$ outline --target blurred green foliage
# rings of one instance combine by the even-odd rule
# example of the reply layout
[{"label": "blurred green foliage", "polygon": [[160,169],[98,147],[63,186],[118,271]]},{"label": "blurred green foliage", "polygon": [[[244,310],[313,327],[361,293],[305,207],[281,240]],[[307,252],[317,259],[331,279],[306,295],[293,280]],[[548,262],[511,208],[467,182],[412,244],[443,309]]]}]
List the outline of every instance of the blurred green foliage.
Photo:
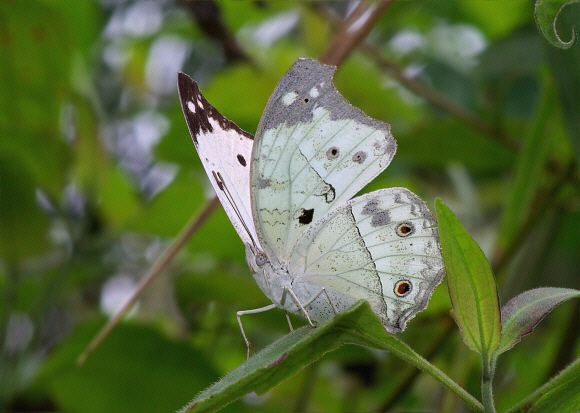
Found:
[{"label": "blurred green foliage", "polygon": [[[173,411],[245,360],[245,349],[234,312],[270,304],[252,280],[244,261],[244,248],[222,209],[215,211],[140,300],[134,311],[80,368],[73,361],[103,322],[103,313],[125,295],[187,221],[211,196],[208,182],[188,134],[175,87],[177,71],[182,70],[198,80],[206,97],[219,111],[252,133],[275,83],[298,57],[321,57],[334,39],[336,19],[349,10],[349,3],[239,2],[192,3],[188,1],[60,2],[45,0],[0,2],[0,411],[141,412]],[[579,288],[580,180],[577,167],[580,154],[580,45],[562,51],[545,41],[534,22],[534,4],[527,0],[502,1],[393,2],[378,19],[362,46],[355,48],[339,68],[334,82],[343,95],[369,115],[390,123],[399,148],[392,165],[367,188],[407,186],[431,204],[438,195],[450,206],[493,264],[502,303],[526,289],[541,286]],[[261,396],[249,395],[229,407],[233,411],[455,411],[468,408],[435,381],[387,353],[345,345]],[[501,412],[518,402],[580,355],[580,305],[574,300],[561,306],[498,362],[495,381],[496,405]],[[450,304],[445,286],[439,286],[427,310],[417,316],[399,337],[479,399],[479,359],[465,347],[449,316]],[[257,350],[288,333],[283,312],[273,311],[244,319],[245,330]],[[580,19],[580,3],[564,7],[555,25],[564,40]],[[454,103],[450,107],[437,102],[440,97]],[[416,89],[402,78],[419,82]]]}]

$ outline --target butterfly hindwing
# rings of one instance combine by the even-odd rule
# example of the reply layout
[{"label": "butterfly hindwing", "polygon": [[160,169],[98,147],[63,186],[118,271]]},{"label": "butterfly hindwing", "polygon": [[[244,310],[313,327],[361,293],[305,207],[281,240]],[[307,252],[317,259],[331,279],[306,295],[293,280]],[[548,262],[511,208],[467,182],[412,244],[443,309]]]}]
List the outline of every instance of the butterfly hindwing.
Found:
[{"label": "butterfly hindwing", "polygon": [[289,70],[279,82],[268,103],[263,115],[256,135],[251,176],[252,207],[259,239],[271,258],[276,257],[281,262],[287,261],[294,245],[309,226],[328,212],[347,201],[389,165],[396,150],[396,144],[391,134],[389,125],[371,118],[353,106],[335,89],[332,80],[336,68],[310,59],[300,59]]},{"label": "butterfly hindwing", "polygon": [[220,201],[236,230],[245,244],[256,246],[257,239],[252,215],[250,193],[250,166],[254,137],[220,114],[203,96],[196,82],[185,74],[180,72],[178,76],[178,87],[182,109],[192,138],[202,163]]},{"label": "butterfly hindwing", "polygon": [[[395,332],[403,330],[407,321],[426,307],[435,288],[442,280],[444,269],[435,220],[422,200],[405,188],[391,188],[375,191],[356,198],[330,212],[311,226],[295,246],[289,266],[290,273],[299,274],[293,283],[298,287],[303,283],[318,285],[326,288],[339,311],[346,309],[360,299],[366,299],[389,331]],[[320,296],[308,311],[329,313],[328,300]],[[324,314],[313,314],[315,318],[326,318]]]}]

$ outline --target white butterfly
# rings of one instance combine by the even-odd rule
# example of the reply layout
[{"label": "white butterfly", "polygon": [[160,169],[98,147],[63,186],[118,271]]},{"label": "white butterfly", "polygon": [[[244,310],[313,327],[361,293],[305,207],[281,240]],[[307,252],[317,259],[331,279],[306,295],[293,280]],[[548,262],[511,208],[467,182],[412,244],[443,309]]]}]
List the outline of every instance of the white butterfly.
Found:
[{"label": "white butterfly", "polygon": [[389,165],[396,151],[396,144],[388,124],[372,119],[350,104],[335,88],[332,80],[336,67],[323,64],[311,59],[299,59],[279,82],[264,111],[255,138],[221,115],[202,95],[195,81],[183,73],[178,74],[178,86],[182,108],[193,140],[204,167],[226,212],[246,247],[246,260],[258,285],[273,304],[259,309],[238,312],[238,321],[249,351],[249,343],[242,328],[240,316],[279,307],[289,312],[303,315],[308,320],[325,321],[362,299],[366,299],[389,332],[401,332],[409,320],[426,307],[434,289],[445,275],[435,219],[421,199],[405,188],[382,189],[350,199]]}]

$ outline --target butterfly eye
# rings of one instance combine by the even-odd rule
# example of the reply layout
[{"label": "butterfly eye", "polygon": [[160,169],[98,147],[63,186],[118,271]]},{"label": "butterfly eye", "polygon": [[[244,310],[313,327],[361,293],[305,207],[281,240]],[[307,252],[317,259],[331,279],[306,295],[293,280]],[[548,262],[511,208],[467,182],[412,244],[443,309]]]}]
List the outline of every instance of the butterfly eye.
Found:
[{"label": "butterfly eye", "polygon": [[255,260],[256,264],[260,267],[261,267],[267,263],[268,261],[266,254],[262,252],[260,252],[256,255]]},{"label": "butterfly eye", "polygon": [[398,236],[402,237],[406,237],[414,233],[415,230],[414,225],[408,222],[401,222],[403,223],[399,223],[396,229],[396,232]]},{"label": "butterfly eye", "polygon": [[410,281],[405,280],[401,280],[396,283],[394,287],[394,292],[397,297],[404,297],[408,295],[412,290],[412,285]]}]

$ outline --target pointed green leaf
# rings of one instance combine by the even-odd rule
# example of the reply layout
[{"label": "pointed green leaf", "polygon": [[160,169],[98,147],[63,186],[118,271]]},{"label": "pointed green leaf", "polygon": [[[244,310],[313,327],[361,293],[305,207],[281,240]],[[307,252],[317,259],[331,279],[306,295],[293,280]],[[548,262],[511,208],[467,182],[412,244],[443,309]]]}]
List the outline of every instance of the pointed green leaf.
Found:
[{"label": "pointed green leaf", "polygon": [[570,41],[563,41],[560,37],[556,28],[556,23],[560,14],[567,4],[578,2],[578,0],[573,1],[565,0],[537,0],[535,6],[535,10],[534,12],[536,21],[544,38],[554,46],[563,49],[567,49],[573,46],[577,41],[577,34],[576,29],[572,28]]},{"label": "pointed green leaf", "polygon": [[465,342],[470,348],[485,356],[490,354],[498,347],[501,329],[499,306],[496,286],[493,274],[485,255],[448,207],[438,198],[435,202],[440,236],[446,270],[448,287],[453,308],[452,314],[460,329]]},{"label": "pointed green leaf", "polygon": [[555,377],[519,403],[505,413],[549,413],[576,412],[580,412],[580,357]]},{"label": "pointed green leaf", "polygon": [[477,400],[447,377],[443,372],[416,353],[407,345],[387,332],[378,318],[371,310],[367,302],[361,301],[348,310],[341,313],[329,322],[314,329],[308,326],[295,330],[264,349],[197,396],[179,412],[212,412],[220,409],[251,391],[262,394],[298,372],[303,368],[317,360],[324,354],[337,348],[346,343],[353,343],[385,350],[430,374],[456,394],[474,411],[483,412],[483,407]]},{"label": "pointed green leaf", "polygon": [[544,93],[540,101],[530,130],[526,135],[523,149],[518,155],[511,185],[506,194],[506,202],[500,222],[498,241],[500,248],[504,249],[512,243],[513,239],[529,214],[534,196],[544,172],[544,167],[554,136],[550,131],[551,124],[550,120],[556,100],[554,90],[550,87]]},{"label": "pointed green leaf", "polygon": [[544,287],[527,291],[511,299],[501,310],[502,330],[502,335],[499,346],[496,352],[496,356],[512,348],[516,343],[520,341],[522,336],[529,334],[542,319],[557,306],[563,302],[571,298],[580,296],[580,291],[572,289],[549,287]]}]

